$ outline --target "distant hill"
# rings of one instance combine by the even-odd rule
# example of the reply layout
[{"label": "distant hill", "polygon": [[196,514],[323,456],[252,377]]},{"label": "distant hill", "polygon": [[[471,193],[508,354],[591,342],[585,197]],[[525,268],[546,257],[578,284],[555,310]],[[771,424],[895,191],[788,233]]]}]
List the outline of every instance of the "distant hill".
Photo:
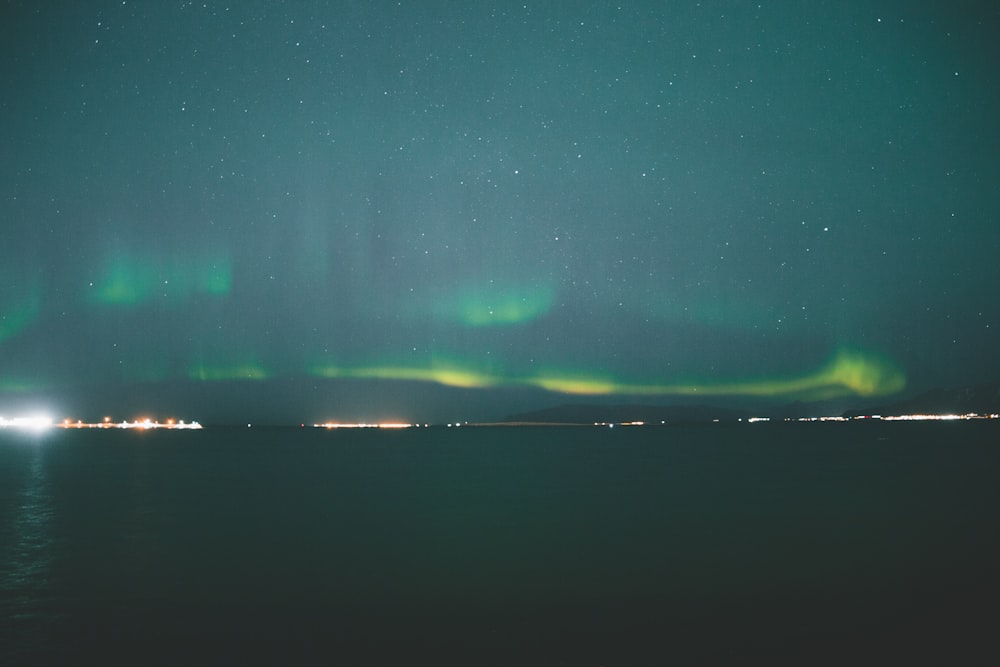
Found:
[{"label": "distant hill", "polygon": [[766,416],[776,420],[835,415],[842,413],[846,417],[877,414],[887,416],[914,414],[965,414],[970,413],[987,414],[1000,412],[1000,382],[950,389],[934,389],[911,398],[882,406],[843,410],[843,405],[835,409],[834,404],[797,402],[767,407],[759,407],[752,410],[702,405],[678,405],[670,406],[631,404],[568,404],[510,415],[502,420],[507,423],[581,424],[642,422],[649,423],[700,423],[716,421],[731,422],[755,416]]},{"label": "distant hill", "polygon": [[636,422],[657,423],[663,421],[671,423],[692,423],[718,421],[734,421],[751,416],[749,411],[709,406],[605,405],[567,404],[508,416],[503,421],[511,422],[570,424],[617,423]]},{"label": "distant hill", "polygon": [[1000,382],[949,389],[933,389],[906,400],[879,407],[862,410],[849,410],[843,414],[848,417],[876,414],[891,416],[911,414],[966,414],[971,413],[986,414],[1000,412]]}]

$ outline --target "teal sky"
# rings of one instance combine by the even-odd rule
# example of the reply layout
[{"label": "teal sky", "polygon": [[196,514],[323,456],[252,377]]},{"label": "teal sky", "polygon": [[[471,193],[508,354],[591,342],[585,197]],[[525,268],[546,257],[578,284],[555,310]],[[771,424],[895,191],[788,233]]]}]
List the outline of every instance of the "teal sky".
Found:
[{"label": "teal sky", "polygon": [[477,418],[583,395],[595,400],[690,401],[690,390],[732,399],[869,398],[998,379],[1000,310],[991,292],[1000,284],[1000,97],[996,71],[1000,12],[987,3],[898,2],[821,3],[590,2],[556,3],[159,2],[5,3],[0,12],[0,221],[0,408],[39,401],[87,418],[128,409],[192,409],[191,419],[308,421],[336,417]]}]

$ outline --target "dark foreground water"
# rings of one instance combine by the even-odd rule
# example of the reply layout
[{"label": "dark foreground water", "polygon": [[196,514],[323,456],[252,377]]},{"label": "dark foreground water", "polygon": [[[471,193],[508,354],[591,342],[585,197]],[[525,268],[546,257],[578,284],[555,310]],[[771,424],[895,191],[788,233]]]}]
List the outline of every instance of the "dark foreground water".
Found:
[{"label": "dark foreground water", "polygon": [[446,428],[397,432],[294,429],[209,429],[199,432],[62,431],[37,438],[0,431],[0,664],[503,664],[540,665],[743,664],[764,659],[804,664],[886,664],[915,658],[942,664],[997,663],[1000,645],[1000,423],[774,424],[629,429],[563,428]]}]

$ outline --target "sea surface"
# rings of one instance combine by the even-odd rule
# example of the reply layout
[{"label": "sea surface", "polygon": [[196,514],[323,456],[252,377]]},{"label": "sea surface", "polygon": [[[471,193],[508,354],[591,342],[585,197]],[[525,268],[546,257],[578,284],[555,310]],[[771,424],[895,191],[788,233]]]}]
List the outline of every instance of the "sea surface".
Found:
[{"label": "sea surface", "polygon": [[647,427],[484,427],[332,431],[292,428],[207,428],[201,431],[56,431],[37,436],[0,430],[0,664],[335,664],[594,665],[741,664],[765,660],[795,664],[891,664],[914,659],[942,664],[1000,664],[1000,423],[979,421],[939,423],[789,423]]}]

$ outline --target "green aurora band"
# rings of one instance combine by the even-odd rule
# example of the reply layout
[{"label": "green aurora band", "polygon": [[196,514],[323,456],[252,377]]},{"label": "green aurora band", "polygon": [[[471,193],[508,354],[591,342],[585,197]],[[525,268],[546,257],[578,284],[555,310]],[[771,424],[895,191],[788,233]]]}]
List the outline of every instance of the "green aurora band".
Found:
[{"label": "green aurora band", "polygon": [[715,396],[744,396],[812,400],[820,400],[851,396],[874,397],[891,395],[903,389],[906,383],[905,376],[892,362],[875,355],[841,348],[829,362],[817,370],[797,376],[727,382],[644,383],[626,381],[593,373],[555,370],[527,376],[512,376],[480,371],[457,362],[433,362],[427,366],[385,365],[357,366],[317,365],[310,372],[319,377],[423,381],[464,388],[510,387],[515,386],[539,388],[558,393],[578,395]]},{"label": "green aurora band", "polygon": [[173,301],[182,301],[195,294],[222,296],[230,291],[232,282],[230,262],[226,259],[207,260],[196,258],[169,261],[135,258],[119,258],[109,261],[100,280],[93,284],[94,292],[89,296],[93,302],[126,306],[137,305],[158,297],[166,298]]},{"label": "green aurora band", "polygon": [[528,285],[491,285],[467,285],[438,293],[424,294],[421,303],[413,308],[413,313],[421,317],[429,313],[440,321],[457,323],[471,328],[500,327],[528,323],[548,313],[555,301],[555,291],[551,286],[540,283]]},{"label": "green aurora band", "polygon": [[225,364],[220,363],[212,364],[199,362],[191,366],[186,373],[189,380],[206,381],[263,380],[267,379],[273,375],[261,363],[254,361],[247,361]]},{"label": "green aurora band", "polygon": [[549,311],[554,298],[553,290],[543,287],[536,287],[529,289],[499,291],[487,297],[474,293],[465,294],[459,301],[458,317],[461,322],[472,327],[517,324],[533,320]]},{"label": "green aurora band", "polygon": [[41,314],[41,296],[39,290],[33,289],[25,296],[0,302],[0,342],[12,338],[28,327]]}]

